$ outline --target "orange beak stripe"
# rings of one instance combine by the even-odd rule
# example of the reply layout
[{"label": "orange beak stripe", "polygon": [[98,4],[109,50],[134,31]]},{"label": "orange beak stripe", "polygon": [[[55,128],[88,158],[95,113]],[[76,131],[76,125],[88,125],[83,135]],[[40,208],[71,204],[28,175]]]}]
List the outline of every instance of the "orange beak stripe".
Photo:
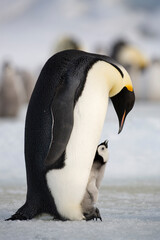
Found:
[{"label": "orange beak stripe", "polygon": [[121,124],[121,128],[122,128],[124,121],[126,113],[126,111],[125,109],[122,119]]}]

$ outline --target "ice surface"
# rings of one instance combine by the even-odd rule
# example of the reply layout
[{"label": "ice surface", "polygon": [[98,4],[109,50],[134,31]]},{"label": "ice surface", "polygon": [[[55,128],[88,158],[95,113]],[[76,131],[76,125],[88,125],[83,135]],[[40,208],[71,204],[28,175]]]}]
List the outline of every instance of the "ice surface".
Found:
[{"label": "ice surface", "polygon": [[9,239],[16,240],[25,240],[36,239],[47,240],[51,239],[58,240],[65,240],[75,239],[79,240],[83,239],[90,240],[96,239],[103,240],[103,239],[114,240],[122,240],[126,239],[133,240],[158,240],[160,233],[160,189],[159,184],[143,182],[136,184],[137,183],[127,184],[119,184],[118,182],[113,184],[107,184],[101,189],[98,206],[101,212],[103,222],[97,221],[92,221],[88,222],[82,221],[80,222],[76,221],[72,222],[66,221],[67,222],[54,221],[49,217],[45,217],[27,221],[4,222],[4,219],[10,216],[24,202],[25,192],[24,187],[17,187],[9,186],[1,188],[0,195],[1,202],[0,209],[0,239],[3,240]]},{"label": "ice surface", "polygon": [[137,103],[134,109],[128,116],[122,133],[118,136],[118,123],[116,114],[114,112],[112,104],[110,104],[102,135],[101,140],[109,139],[109,144],[110,158],[106,169],[105,178],[100,193],[98,205],[104,222],[97,221],[85,222],[86,221],[78,222],[64,222],[52,221],[51,217],[47,216],[29,221],[24,221],[6,222],[3,220],[9,217],[24,203],[26,191],[24,158],[23,154],[24,122],[26,108],[23,109],[18,119],[13,121],[9,119],[0,119],[0,215],[0,239],[24,240],[37,239],[47,240],[52,239],[56,240],[67,239],[83,239],[132,240],[158,240],[160,235],[160,153],[159,149],[160,143],[160,107],[159,103]]}]

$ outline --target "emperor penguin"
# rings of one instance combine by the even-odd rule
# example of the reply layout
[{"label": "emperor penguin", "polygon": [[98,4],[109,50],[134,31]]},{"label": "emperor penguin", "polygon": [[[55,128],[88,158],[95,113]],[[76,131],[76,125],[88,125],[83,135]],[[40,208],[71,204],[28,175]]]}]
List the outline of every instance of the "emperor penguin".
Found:
[{"label": "emperor penguin", "polygon": [[82,210],[86,220],[96,219],[97,221],[98,217],[102,222],[102,219],[98,208],[95,207],[95,204],[98,200],[98,196],[100,185],[104,175],[104,173],[109,156],[108,151],[108,140],[107,140],[102,143],[98,145],[95,156],[93,162],[89,178],[85,194],[81,204],[82,206]]},{"label": "emperor penguin", "polygon": [[45,212],[53,215],[56,219],[65,220],[83,220],[84,217],[81,205],[82,200],[85,193],[95,153],[101,134],[107,110],[108,100],[110,97],[113,104],[119,120],[119,133],[121,132],[127,115],[134,105],[135,97],[131,80],[126,70],[111,58],[106,56],[89,53],[78,50],[65,50],[54,55],[49,59],[43,67],[32,94],[28,107],[25,125],[25,156],[27,183],[27,194],[25,204],[8,220],[22,220],[31,219],[37,215]]},{"label": "emperor penguin", "polygon": [[114,45],[111,53],[111,57],[115,59],[128,69],[128,71],[131,71],[131,68],[135,68],[141,70],[145,69],[148,65],[149,62],[148,61],[147,57],[136,47],[124,40],[118,40]]}]

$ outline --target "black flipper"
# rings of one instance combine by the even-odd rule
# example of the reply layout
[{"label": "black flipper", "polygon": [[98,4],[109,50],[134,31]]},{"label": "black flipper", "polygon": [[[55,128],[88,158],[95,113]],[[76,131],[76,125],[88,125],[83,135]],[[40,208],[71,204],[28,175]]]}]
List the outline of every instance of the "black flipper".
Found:
[{"label": "black flipper", "polygon": [[[78,98],[82,87],[85,82],[85,78],[87,73],[87,69],[83,59],[80,61],[79,57],[79,52],[74,52],[66,51],[55,55],[49,59],[42,70],[37,82],[30,101],[27,113],[25,132],[25,156],[28,173],[36,167],[36,176],[37,174],[37,168],[42,171],[45,167],[50,168],[56,162],[65,151],[73,126],[73,112],[76,98]],[[30,167],[34,164],[37,166]],[[80,55],[83,55],[83,51]]]},{"label": "black flipper", "polygon": [[53,119],[52,133],[53,132],[51,145],[50,146],[48,155],[45,161],[46,166],[51,166],[55,168],[58,168],[63,167],[63,162],[60,161],[58,164],[56,163],[57,159],[60,159],[66,148],[67,143],[68,143],[73,126],[73,120],[74,100],[74,94],[72,89],[68,89],[72,87],[70,86],[69,85],[67,89],[65,85],[62,85],[53,101],[51,110]]}]

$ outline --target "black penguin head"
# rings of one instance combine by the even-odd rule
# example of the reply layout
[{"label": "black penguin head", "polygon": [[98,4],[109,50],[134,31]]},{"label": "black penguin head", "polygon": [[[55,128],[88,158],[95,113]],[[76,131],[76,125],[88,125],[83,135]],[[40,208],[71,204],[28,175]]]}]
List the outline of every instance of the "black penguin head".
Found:
[{"label": "black penguin head", "polygon": [[135,46],[123,39],[119,39],[114,45],[111,53],[111,57],[121,63],[128,70],[134,67],[135,68],[143,71],[144,69],[148,67],[149,63],[148,59],[147,58],[143,52]]},{"label": "black penguin head", "polygon": [[109,95],[113,104],[119,120],[119,133],[121,132],[127,115],[131,110],[133,108],[135,100],[135,95],[133,89],[132,82],[128,73],[122,66],[118,68],[122,71],[119,71],[120,75],[116,75],[116,79],[114,76],[113,79],[113,86],[110,90]]},{"label": "black penguin head", "polygon": [[135,96],[134,92],[127,89],[127,87],[124,87],[119,93],[112,97],[111,96],[111,100],[113,104],[119,120],[119,134],[122,130],[124,125],[125,119],[128,113],[130,112],[134,105],[135,100]]},{"label": "black penguin head", "polygon": [[105,164],[108,160],[108,140],[105,140],[103,143],[99,144],[97,148],[95,157],[94,162],[99,162],[101,164]]},{"label": "black penguin head", "polygon": [[115,42],[112,50],[111,55],[112,58],[117,60],[117,57],[120,51],[128,44],[125,40],[121,39],[119,40],[116,42]]}]

